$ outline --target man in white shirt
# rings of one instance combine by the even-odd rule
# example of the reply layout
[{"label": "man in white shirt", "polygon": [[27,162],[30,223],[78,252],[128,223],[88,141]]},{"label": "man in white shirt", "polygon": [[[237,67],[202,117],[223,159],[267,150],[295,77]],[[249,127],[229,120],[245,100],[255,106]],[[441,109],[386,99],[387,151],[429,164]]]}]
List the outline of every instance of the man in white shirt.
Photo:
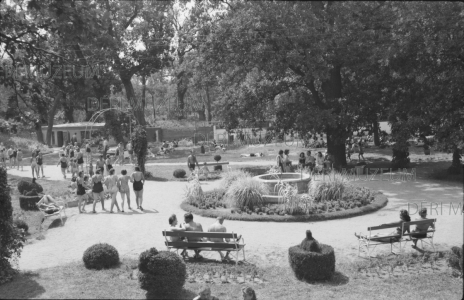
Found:
[{"label": "man in white shirt", "polygon": [[[224,218],[220,216],[219,218],[218,216],[216,222],[209,226],[208,231],[209,232],[220,232],[225,233],[227,232],[226,227],[222,225],[224,221]],[[227,251],[225,258],[220,250],[217,252],[221,255],[221,260],[230,260],[229,255],[230,251]],[[224,242],[224,238],[209,238],[208,240],[211,242],[220,242],[218,243]],[[229,242],[229,239],[226,239],[225,242]]]}]

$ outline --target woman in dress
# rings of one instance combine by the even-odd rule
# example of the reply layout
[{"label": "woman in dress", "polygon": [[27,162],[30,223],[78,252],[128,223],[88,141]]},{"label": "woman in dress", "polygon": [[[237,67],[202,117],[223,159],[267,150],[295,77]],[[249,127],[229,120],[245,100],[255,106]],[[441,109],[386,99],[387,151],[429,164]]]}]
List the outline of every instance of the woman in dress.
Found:
[{"label": "woman in dress", "polygon": [[125,169],[124,169],[122,170],[121,171],[121,176],[119,176],[118,182],[119,190],[121,197],[122,201],[121,204],[121,209],[123,213],[124,211],[124,203],[126,196],[127,198],[128,209],[131,210],[130,203],[130,192],[129,183],[130,177]]},{"label": "woman in dress", "polygon": [[114,169],[109,169],[109,174],[104,182],[107,183],[108,189],[108,191],[110,195],[112,200],[111,199],[110,213],[113,213],[113,208],[115,204],[118,211],[118,212],[122,212],[121,211],[118,204],[116,200],[117,194],[119,190],[118,187],[118,183],[119,179],[117,175],[115,175],[115,171]]},{"label": "woman in dress", "polygon": [[42,178],[45,178],[44,174],[43,163],[43,156],[41,152],[39,152],[37,158],[37,174],[39,179],[40,171],[42,171]]},{"label": "woman in dress", "polygon": [[21,171],[23,171],[23,163],[22,165],[23,154],[21,150],[22,149],[17,149],[16,155],[14,154],[17,160],[18,171],[20,166],[21,166]]},{"label": "woman in dress", "polygon": [[[86,193],[84,182],[84,175],[83,171],[79,171],[78,174],[78,176],[76,180],[77,188],[76,194],[76,198],[78,201],[78,205],[79,213],[85,212],[85,201],[82,201],[84,196]],[[82,207],[81,209],[81,202],[83,202]]]},{"label": "woman in dress", "polygon": [[84,155],[80,150],[80,148],[77,148],[77,158],[78,170],[83,171],[84,171]]},{"label": "woman in dress", "polygon": [[111,155],[107,154],[105,163],[107,171],[108,175],[109,173],[109,171],[113,168],[110,156]]},{"label": "woman in dress", "polygon": [[35,174],[37,174],[37,178],[39,177],[38,172],[37,159],[35,155],[32,155],[31,160],[30,158],[31,165],[32,177],[35,178]]},{"label": "woman in dress", "polygon": [[283,152],[284,154],[283,150],[279,150],[278,154],[276,158],[276,163],[278,168],[280,168],[281,172],[284,173],[285,171],[283,161],[284,157],[283,159]]},{"label": "woman in dress", "polygon": [[140,167],[136,166],[134,171],[131,175],[130,181],[133,182],[133,189],[135,193],[136,198],[137,208],[143,211],[142,203],[143,201],[143,186],[145,182],[144,174],[140,171]]},{"label": "woman in dress", "polygon": [[100,170],[97,170],[95,175],[92,177],[92,181],[93,185],[92,190],[94,200],[93,203],[93,209],[92,213],[96,213],[95,209],[96,203],[99,198],[100,201],[102,206],[102,210],[105,210],[104,205],[104,195],[103,182],[102,184],[103,177]]},{"label": "woman in dress", "polygon": [[64,153],[60,155],[62,156],[61,157],[57,165],[61,165],[61,171],[63,175],[64,179],[66,179],[66,171],[68,167],[68,163],[67,158],[66,158]]}]

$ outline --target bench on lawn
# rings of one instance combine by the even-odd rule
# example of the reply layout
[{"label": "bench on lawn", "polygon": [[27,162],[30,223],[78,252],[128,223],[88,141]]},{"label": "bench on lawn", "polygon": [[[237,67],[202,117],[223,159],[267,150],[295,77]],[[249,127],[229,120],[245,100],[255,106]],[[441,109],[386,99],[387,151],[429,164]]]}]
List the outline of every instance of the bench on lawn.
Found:
[{"label": "bench on lawn", "polygon": [[[371,232],[379,230],[393,228],[398,228],[398,224],[388,224],[377,226],[372,227],[368,227],[368,234],[366,237],[362,237],[362,236],[358,238],[358,256],[360,256],[361,247],[365,247],[368,257],[371,257],[371,254],[377,245],[384,244],[390,244],[392,254],[398,254],[393,251],[393,247],[399,245],[400,253],[402,248],[402,242],[406,243],[412,241],[413,239],[417,239],[421,241],[421,246],[424,239],[430,239],[430,243],[426,242],[431,245],[434,250],[435,250],[433,243],[433,237],[435,230],[433,228],[428,230],[425,237],[419,238],[413,236],[419,233],[413,232],[411,226],[421,224],[429,224],[430,227],[435,225],[436,219],[427,219],[425,220],[406,222],[402,223],[401,230],[402,234],[398,235],[397,234],[385,236],[376,236]],[[403,235],[404,229],[408,225],[412,233],[404,233]],[[369,248],[372,247],[372,250]]]},{"label": "bench on lawn", "polygon": [[[421,242],[421,246],[423,249],[423,242],[430,245],[433,249],[435,252],[435,248],[433,243],[433,239],[435,231],[435,227],[436,219],[427,219],[423,220],[415,221],[404,223],[403,226],[408,226],[421,224],[425,225],[426,223],[429,226],[427,232],[422,233],[426,235],[423,237],[417,237],[414,235],[421,234],[417,232],[405,233],[402,235],[402,239],[405,243],[405,245],[415,239],[420,240]],[[425,240],[430,240],[428,241],[423,241]]]},{"label": "bench on lawn", "polygon": [[[227,251],[236,252],[236,265],[238,262],[238,256],[241,250],[243,254],[243,259],[245,262],[244,240],[241,235],[234,233],[214,233],[210,232],[188,231],[168,231],[164,230],[162,235],[166,238],[165,244],[168,250],[174,249],[178,252],[179,249],[186,250],[216,251]],[[201,241],[197,242],[191,241],[177,241],[173,242],[167,237],[183,237],[188,239],[191,238],[215,238],[230,239],[230,242],[219,242]],[[242,240],[242,244],[238,243]]]}]

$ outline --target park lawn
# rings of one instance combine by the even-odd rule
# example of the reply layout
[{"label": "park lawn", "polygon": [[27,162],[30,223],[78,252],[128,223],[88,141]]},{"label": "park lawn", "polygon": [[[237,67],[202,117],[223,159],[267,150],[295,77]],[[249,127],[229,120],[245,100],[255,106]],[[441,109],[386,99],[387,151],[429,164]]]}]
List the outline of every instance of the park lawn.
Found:
[{"label": "park lawn", "polygon": [[[17,184],[22,180],[27,181],[31,181],[31,178],[15,176],[8,173],[8,184],[10,188],[11,201],[13,209],[13,219],[19,218],[23,220],[28,224],[29,228],[27,237],[28,241],[30,241],[40,236],[39,227],[42,220],[42,213],[39,211],[24,210],[20,208],[19,197],[20,194],[17,188]],[[59,181],[54,181],[42,180],[37,182],[43,187],[45,193],[50,195],[54,197],[62,196],[68,193],[68,187],[69,182]],[[57,222],[54,221],[50,227],[51,228],[55,226]],[[58,223],[61,220],[57,219]]]},{"label": "park lawn", "polygon": [[[265,282],[252,285],[256,292],[258,299],[280,299],[285,300],[292,299],[347,299],[351,300],[368,299],[462,299],[462,279],[455,278],[446,272],[439,272],[414,276],[382,279],[366,279],[359,276],[356,269],[358,265],[346,259],[337,258],[337,270],[333,278],[329,281],[313,283],[307,283],[296,280],[289,265],[275,265],[256,269]],[[30,272],[21,272],[13,281],[0,286],[0,295],[4,298],[114,298],[141,299],[145,298],[162,299],[153,295],[149,295],[139,287],[138,280],[130,280],[130,275],[137,265],[137,260],[124,258],[118,267],[101,271],[87,270],[81,261],[67,265]],[[242,284],[209,284],[213,295],[222,300],[231,299],[242,299],[241,292]],[[193,299],[198,289],[202,284],[186,282],[183,291],[176,299]],[[203,265],[187,262],[187,273],[194,271],[204,271],[217,268],[220,263],[212,263],[210,268],[207,263]],[[222,264],[221,269],[235,268],[239,270],[243,268],[250,270],[246,265],[241,267],[228,264]]]}]

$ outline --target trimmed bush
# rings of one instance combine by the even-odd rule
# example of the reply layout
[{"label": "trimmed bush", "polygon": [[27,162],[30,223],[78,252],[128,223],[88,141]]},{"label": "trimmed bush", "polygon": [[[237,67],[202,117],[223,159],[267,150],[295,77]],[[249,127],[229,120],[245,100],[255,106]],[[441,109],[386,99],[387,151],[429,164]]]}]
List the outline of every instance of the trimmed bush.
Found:
[{"label": "trimmed bush", "polygon": [[17,186],[19,191],[21,195],[26,195],[26,194],[34,189],[35,189],[37,193],[42,193],[43,191],[43,189],[41,185],[35,182],[30,182],[22,180],[22,181],[19,182]]},{"label": "trimmed bush", "polygon": [[222,169],[222,165],[216,165],[218,166],[214,166],[214,171],[222,171],[223,167]]},{"label": "trimmed bush", "polygon": [[220,161],[222,157],[219,155],[215,155],[214,158],[215,161],[218,162]]},{"label": "trimmed bush", "polygon": [[20,197],[19,195],[19,200],[21,209],[26,210],[38,210],[38,208],[36,205],[40,200],[42,196],[38,195],[39,196],[29,196],[21,195]]},{"label": "trimmed bush", "polygon": [[14,224],[17,228],[22,229],[27,233],[28,232],[28,228],[29,228],[27,223],[23,220],[19,219],[15,219],[17,220],[14,220]]},{"label": "trimmed bush", "polygon": [[100,243],[94,245],[90,247],[84,252],[83,259],[86,268],[91,269],[95,269],[99,270],[109,268],[115,266],[119,263],[119,256],[118,252],[115,247],[105,243]]},{"label": "trimmed bush", "polygon": [[449,259],[449,263],[452,268],[459,270],[462,272],[463,272],[463,252],[464,244],[463,247],[456,247],[456,246],[451,248],[451,251]]},{"label": "trimmed bush", "polygon": [[176,178],[184,178],[186,174],[186,171],[182,169],[177,169],[173,172],[173,176]]},{"label": "trimmed bush", "polygon": [[138,277],[141,288],[154,293],[158,296],[173,295],[180,293],[187,277],[186,266],[184,262],[179,255],[168,251],[157,251],[154,247],[140,254],[139,265],[139,273]]},{"label": "trimmed bush", "polygon": [[335,257],[334,250],[331,246],[323,244],[319,244],[312,236],[311,230],[306,232],[306,237],[300,245],[294,246],[289,248],[289,263],[294,273],[298,280],[307,281],[312,281],[328,279],[332,276],[335,271]]}]

